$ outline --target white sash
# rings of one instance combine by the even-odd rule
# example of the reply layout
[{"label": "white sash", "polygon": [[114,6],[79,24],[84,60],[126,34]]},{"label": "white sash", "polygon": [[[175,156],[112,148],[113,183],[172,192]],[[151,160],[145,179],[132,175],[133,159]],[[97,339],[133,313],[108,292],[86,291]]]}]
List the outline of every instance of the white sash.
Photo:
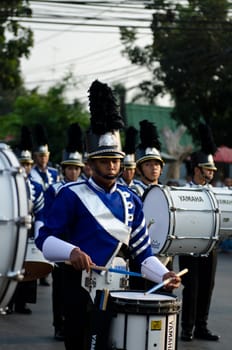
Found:
[{"label": "white sash", "polygon": [[96,193],[91,190],[87,185],[83,184],[69,189],[74,191],[88,210],[91,214],[98,222],[108,233],[119,241],[127,245],[128,245],[130,236],[131,228],[121,221],[115,217],[109,209],[96,194]]}]

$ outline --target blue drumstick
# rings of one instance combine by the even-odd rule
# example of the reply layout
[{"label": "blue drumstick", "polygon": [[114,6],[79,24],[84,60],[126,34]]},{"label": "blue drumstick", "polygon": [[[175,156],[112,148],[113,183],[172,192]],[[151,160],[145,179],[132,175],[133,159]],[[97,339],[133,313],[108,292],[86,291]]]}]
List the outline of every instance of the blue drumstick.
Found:
[{"label": "blue drumstick", "polygon": [[91,266],[91,269],[95,270],[106,271],[127,275],[138,277],[143,277],[145,276],[140,273],[129,271],[119,268],[108,268],[100,266]]}]

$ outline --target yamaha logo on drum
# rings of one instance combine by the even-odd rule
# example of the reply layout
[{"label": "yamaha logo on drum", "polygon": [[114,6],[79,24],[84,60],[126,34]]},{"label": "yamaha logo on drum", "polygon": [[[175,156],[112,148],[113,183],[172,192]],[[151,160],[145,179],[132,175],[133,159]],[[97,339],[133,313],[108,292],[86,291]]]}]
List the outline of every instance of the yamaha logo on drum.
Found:
[{"label": "yamaha logo on drum", "polygon": [[221,205],[232,205],[232,200],[224,199],[217,199],[220,206]]},{"label": "yamaha logo on drum", "polygon": [[157,240],[152,240],[151,243],[151,247],[155,249],[160,249],[160,242]]},{"label": "yamaha logo on drum", "polygon": [[167,342],[167,349],[169,350],[170,348],[170,350],[174,349],[175,345],[173,344],[175,344],[174,339],[175,341],[175,325],[174,320],[172,320],[168,323],[168,327]]},{"label": "yamaha logo on drum", "polygon": [[186,196],[182,195],[177,197],[181,200],[179,201],[186,202],[204,202],[204,200],[201,196],[197,195],[190,195]]}]

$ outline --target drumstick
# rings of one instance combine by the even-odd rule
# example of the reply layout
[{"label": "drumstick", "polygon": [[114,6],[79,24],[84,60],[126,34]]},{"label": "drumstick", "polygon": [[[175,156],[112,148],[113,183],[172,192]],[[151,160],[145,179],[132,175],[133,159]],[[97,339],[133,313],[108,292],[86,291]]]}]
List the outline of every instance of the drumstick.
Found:
[{"label": "drumstick", "polygon": [[137,277],[143,277],[145,276],[140,273],[130,271],[119,268],[107,268],[103,266],[91,266],[90,268],[93,270],[103,271],[107,271],[115,273],[123,274]]},{"label": "drumstick", "polygon": [[[95,270],[102,271],[106,271],[116,273],[127,275],[138,277],[146,277],[143,274],[126,270],[119,268],[109,268],[102,266],[92,265],[91,264],[90,269]],[[65,261],[65,264],[70,265],[71,265],[71,262],[69,261]]]},{"label": "drumstick", "polygon": [[[163,287],[169,283],[173,278],[174,277],[170,277],[159,284],[155,286],[149,290],[144,293],[145,295],[150,294],[155,291]],[[188,271],[188,269],[186,268],[184,269],[176,274],[176,275],[180,277],[181,276],[187,273]]]},{"label": "drumstick", "polygon": [[105,311],[107,306],[109,294],[109,290],[108,289],[104,289],[104,296],[102,310]]}]

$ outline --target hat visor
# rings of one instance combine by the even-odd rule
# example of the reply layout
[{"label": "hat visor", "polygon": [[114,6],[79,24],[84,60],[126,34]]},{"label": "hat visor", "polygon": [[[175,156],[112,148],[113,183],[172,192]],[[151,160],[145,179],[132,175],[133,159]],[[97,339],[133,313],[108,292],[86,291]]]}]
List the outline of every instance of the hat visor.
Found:
[{"label": "hat visor", "polygon": [[89,153],[88,157],[89,159],[106,158],[114,158],[123,159],[125,155],[124,152],[112,150],[100,150],[95,152]]},{"label": "hat visor", "polygon": [[133,164],[123,164],[123,168],[126,169],[135,169],[136,167],[136,162],[135,164],[131,165]]},{"label": "hat visor", "polygon": [[142,157],[138,160],[137,160],[136,164],[137,166],[142,163],[149,160],[156,160],[160,162],[162,167],[165,164],[162,158],[158,156],[152,155],[146,155]]},{"label": "hat visor", "polygon": [[19,159],[20,164],[33,164],[34,162],[34,161],[29,159],[25,159],[21,158],[22,159]]},{"label": "hat visor", "polygon": [[214,164],[206,163],[199,163],[198,166],[201,167],[206,168],[204,169],[210,170],[217,171],[217,169]]},{"label": "hat visor", "polygon": [[62,161],[60,164],[62,165],[60,166],[65,165],[71,165],[80,167],[84,167],[84,163],[77,161],[73,160],[75,161],[68,160],[66,161]]}]

